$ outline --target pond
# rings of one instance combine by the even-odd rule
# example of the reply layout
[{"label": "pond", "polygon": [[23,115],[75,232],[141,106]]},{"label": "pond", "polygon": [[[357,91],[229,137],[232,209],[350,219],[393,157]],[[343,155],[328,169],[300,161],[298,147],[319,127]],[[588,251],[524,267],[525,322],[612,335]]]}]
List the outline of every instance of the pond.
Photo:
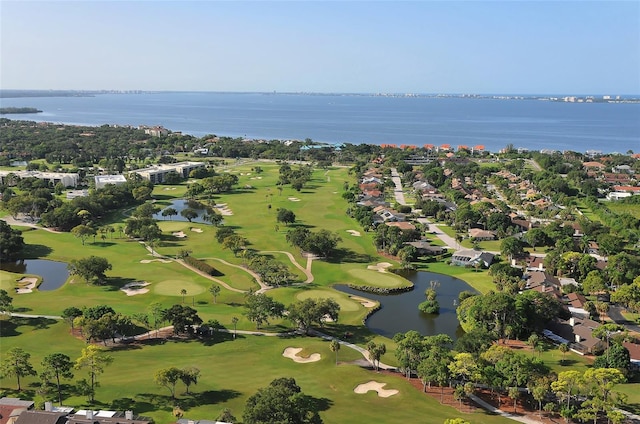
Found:
[{"label": "pond", "polygon": [[37,275],[42,277],[42,283],[38,286],[38,290],[43,291],[48,291],[57,289],[63,286],[66,281],[69,277],[69,273],[66,263],[41,259],[22,259],[11,262],[4,261],[0,262],[0,269],[4,271],[15,273]]},{"label": "pond", "polygon": [[[189,221],[180,214],[181,211],[189,207],[187,199],[178,199],[171,202],[172,203],[161,210],[161,211],[153,215],[153,218],[161,221],[164,220],[169,220],[187,222]],[[205,215],[206,211],[205,209],[200,209],[192,208],[198,213],[198,217],[191,220],[191,222],[198,223],[202,223],[206,224],[208,222],[201,218]],[[162,216],[162,212],[168,208],[172,208],[176,210],[178,214],[170,217],[169,216],[165,217]]]},{"label": "pond", "polygon": [[[475,292],[472,287],[462,280],[447,275],[421,271],[405,275],[415,285],[412,291],[391,295],[378,295],[355,290],[343,285],[336,285],[335,288],[343,292],[368,298],[380,302],[381,309],[371,315],[366,322],[366,326],[373,332],[391,338],[398,332],[417,331],[423,335],[447,334],[455,340],[464,333],[459,324],[456,313],[456,306],[459,293],[466,290]],[[440,315],[424,314],[418,309],[418,305],[425,300],[425,290],[430,287],[430,281],[439,281],[439,285],[436,289],[440,310]]]}]

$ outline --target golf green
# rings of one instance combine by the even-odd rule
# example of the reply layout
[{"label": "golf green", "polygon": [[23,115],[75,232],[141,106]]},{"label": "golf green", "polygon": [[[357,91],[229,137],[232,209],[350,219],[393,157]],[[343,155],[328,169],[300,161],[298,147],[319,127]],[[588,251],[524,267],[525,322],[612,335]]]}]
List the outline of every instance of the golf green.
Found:
[{"label": "golf green", "polygon": [[182,296],[181,290],[186,290],[186,295],[191,296],[197,295],[205,292],[205,288],[193,282],[185,280],[178,280],[172,279],[170,280],[164,280],[153,285],[153,289],[156,294],[171,296]]}]

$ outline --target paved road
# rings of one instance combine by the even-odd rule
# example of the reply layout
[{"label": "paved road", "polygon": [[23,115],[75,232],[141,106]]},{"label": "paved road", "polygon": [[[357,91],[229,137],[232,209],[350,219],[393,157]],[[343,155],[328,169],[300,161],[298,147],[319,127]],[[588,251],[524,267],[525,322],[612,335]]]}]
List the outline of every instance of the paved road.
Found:
[{"label": "paved road", "polygon": [[615,306],[610,306],[609,311],[608,309],[607,315],[615,322],[624,326],[630,331],[636,332],[640,333],[640,326],[633,324],[629,323],[629,321],[625,319],[621,312],[623,308]]},{"label": "paved road", "polygon": [[425,218],[418,218],[417,221],[422,224],[427,226],[426,231],[431,233],[437,237],[444,242],[447,247],[454,250],[458,250],[460,247],[457,242],[454,238],[439,230],[437,224],[432,223],[429,219]]},{"label": "paved road", "polygon": [[391,168],[392,181],[395,183],[394,196],[398,204],[402,205],[407,205],[404,195],[401,178],[396,168]]}]

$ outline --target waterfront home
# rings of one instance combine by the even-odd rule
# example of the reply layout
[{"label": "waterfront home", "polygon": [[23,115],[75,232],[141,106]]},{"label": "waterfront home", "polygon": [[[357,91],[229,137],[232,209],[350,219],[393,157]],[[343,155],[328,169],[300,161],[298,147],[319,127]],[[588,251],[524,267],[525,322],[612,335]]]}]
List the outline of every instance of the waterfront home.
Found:
[{"label": "waterfront home", "polygon": [[455,252],[451,258],[451,264],[457,266],[475,266],[477,263],[481,266],[486,268],[490,266],[493,262],[495,255],[488,252],[467,249],[463,249]]}]

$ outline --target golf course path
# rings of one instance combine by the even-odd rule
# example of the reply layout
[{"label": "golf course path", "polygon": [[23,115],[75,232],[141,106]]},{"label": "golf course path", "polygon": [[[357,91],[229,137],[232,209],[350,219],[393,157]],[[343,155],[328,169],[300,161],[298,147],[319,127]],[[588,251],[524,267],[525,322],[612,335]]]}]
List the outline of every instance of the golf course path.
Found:
[{"label": "golf course path", "polygon": [[22,219],[17,219],[10,216],[6,216],[2,218],[7,224],[15,226],[24,226],[33,228],[37,229],[41,229],[53,233],[61,233],[61,232],[50,228],[41,226],[36,223],[32,222],[28,222]]},{"label": "golf course path", "polygon": [[293,265],[304,273],[307,277],[304,283],[310,283],[314,281],[314,277],[311,271],[313,256],[307,256],[307,263],[305,268],[297,262],[294,256],[290,252],[284,251],[261,251],[261,253],[278,253],[285,254],[289,259]]},{"label": "golf course path", "polygon": [[228,266],[236,268],[241,270],[251,275],[261,287],[256,293],[262,293],[273,288],[263,283],[261,278],[258,274],[251,270],[243,266],[230,263],[224,260],[219,258],[212,257],[210,258],[204,258],[202,259],[215,260],[224,264]]},{"label": "golf course path", "polygon": [[[240,293],[246,293],[246,291],[229,286],[227,283],[212,276],[189,265],[182,260],[178,259],[173,260],[178,263],[192,271],[206,278],[219,284],[229,290]],[[258,281],[261,287],[265,287],[259,279]],[[172,258],[167,258],[170,259]]]},{"label": "golf course path", "polygon": [[30,318],[40,318],[56,320],[61,320],[62,318],[61,316],[47,315],[41,315],[25,314],[19,313],[5,312],[1,312],[1,314],[5,314],[11,316],[9,317]]}]

